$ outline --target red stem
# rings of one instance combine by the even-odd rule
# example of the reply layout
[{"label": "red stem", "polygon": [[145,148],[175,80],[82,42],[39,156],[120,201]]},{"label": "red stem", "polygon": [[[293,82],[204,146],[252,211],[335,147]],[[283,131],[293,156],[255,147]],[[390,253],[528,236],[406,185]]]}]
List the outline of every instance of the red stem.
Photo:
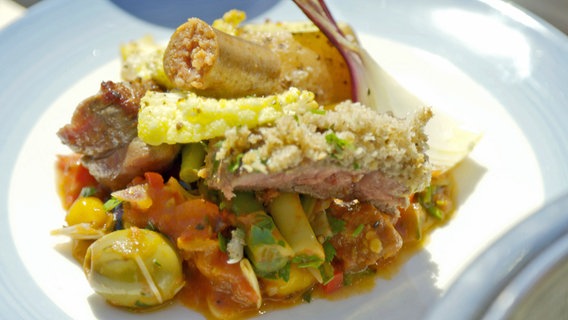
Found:
[{"label": "red stem", "polygon": [[354,48],[352,42],[347,39],[335,21],[324,1],[325,0],[292,0],[304,13],[327,37],[330,41],[338,50],[345,60],[350,72],[352,94],[352,98],[354,102],[361,101],[359,89],[360,83],[363,79],[364,67],[358,52]]}]

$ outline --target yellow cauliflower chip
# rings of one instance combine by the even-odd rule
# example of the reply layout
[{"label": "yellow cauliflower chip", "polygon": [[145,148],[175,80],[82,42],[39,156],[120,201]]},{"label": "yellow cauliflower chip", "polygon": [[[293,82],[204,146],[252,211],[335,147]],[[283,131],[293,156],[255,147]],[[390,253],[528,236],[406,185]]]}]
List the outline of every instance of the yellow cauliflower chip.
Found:
[{"label": "yellow cauliflower chip", "polygon": [[233,127],[244,126],[251,128],[273,122],[284,114],[302,113],[308,110],[317,109],[318,105],[312,92],[300,90],[296,88],[291,88],[280,94],[261,97],[246,97],[235,99],[218,99],[199,96],[194,93],[182,91],[160,92],[148,91],[142,99],[138,119],[138,136],[145,142],[151,145],[185,143],[197,142],[223,136],[227,130]]}]

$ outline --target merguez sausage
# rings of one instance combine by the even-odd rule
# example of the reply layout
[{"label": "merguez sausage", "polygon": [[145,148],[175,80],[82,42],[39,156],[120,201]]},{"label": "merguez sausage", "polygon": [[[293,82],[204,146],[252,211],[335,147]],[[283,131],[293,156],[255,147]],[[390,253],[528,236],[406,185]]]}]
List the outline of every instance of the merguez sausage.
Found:
[{"label": "merguez sausage", "polygon": [[213,28],[205,22],[196,18],[191,18],[177,29],[172,36],[164,54],[164,70],[175,86],[181,89],[196,91],[202,94],[217,97],[238,97],[250,95],[261,95],[274,93],[279,87],[280,62],[278,56],[268,48],[228,34]]}]

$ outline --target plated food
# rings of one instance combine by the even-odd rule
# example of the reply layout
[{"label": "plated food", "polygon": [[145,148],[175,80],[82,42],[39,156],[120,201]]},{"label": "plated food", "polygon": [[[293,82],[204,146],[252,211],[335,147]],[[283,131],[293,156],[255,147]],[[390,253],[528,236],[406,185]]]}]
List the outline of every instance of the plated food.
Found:
[{"label": "plated food", "polygon": [[[57,134],[76,154],[59,158],[60,188],[65,209],[67,226],[54,232],[72,237],[75,255],[82,264],[92,288],[112,304],[137,310],[148,310],[162,305],[177,296],[186,304],[219,319],[254,314],[273,305],[310,301],[313,296],[326,296],[388,264],[399,255],[404,245],[421,241],[433,225],[443,223],[453,211],[451,168],[468,153],[462,150],[452,162],[431,162],[427,124],[436,114],[430,108],[419,106],[402,118],[353,101],[353,68],[348,66],[343,55],[313,23],[267,23],[259,25],[243,25],[244,13],[232,11],[211,26],[196,18],[177,28],[166,47],[146,38],[122,46],[122,82],[104,81],[99,92],[79,104],[70,122]],[[348,27],[341,27],[342,35],[354,35]],[[463,144],[471,148],[473,134]]]}]

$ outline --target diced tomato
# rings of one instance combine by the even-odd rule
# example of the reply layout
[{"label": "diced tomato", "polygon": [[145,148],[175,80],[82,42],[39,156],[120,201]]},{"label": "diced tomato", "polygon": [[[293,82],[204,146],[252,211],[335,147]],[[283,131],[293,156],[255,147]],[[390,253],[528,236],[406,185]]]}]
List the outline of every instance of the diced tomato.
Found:
[{"label": "diced tomato", "polygon": [[163,188],[164,184],[164,180],[162,176],[158,173],[152,172],[145,172],[144,176],[150,187],[155,188]]},{"label": "diced tomato", "polygon": [[79,196],[81,191],[85,187],[92,187],[96,188],[100,185],[84,166],[80,162],[81,155],[77,154],[71,154],[69,155],[58,155],[56,162],[56,179],[57,189],[64,209],[67,210]]},{"label": "diced tomato", "polygon": [[217,234],[214,229],[216,220],[220,219],[219,209],[216,205],[203,199],[190,199],[178,205],[170,210],[169,214],[163,214],[164,210],[159,210],[162,212],[156,212],[152,215],[156,221],[159,228],[162,232],[174,238],[183,236],[184,242],[190,242],[193,240],[199,240],[214,239],[217,243]]},{"label": "diced tomato", "polygon": [[325,294],[330,294],[336,291],[342,287],[343,285],[344,276],[343,272],[335,272],[333,277],[328,283],[323,286],[323,290]]},{"label": "diced tomato", "polygon": [[[206,252],[200,252],[195,255],[194,261],[197,268],[209,281],[212,284],[215,291],[220,291],[231,292],[230,296],[225,297],[225,303],[233,302],[238,304],[238,308],[243,309],[256,307],[260,297],[255,289],[252,285],[239,263],[233,264],[227,263],[228,256],[217,248]],[[223,288],[226,290],[219,290],[216,288]]]},{"label": "diced tomato", "polygon": [[183,242],[184,246],[191,247],[190,242],[201,243],[207,243],[212,239],[216,246],[218,232],[226,227],[226,215],[222,213],[217,205],[202,198],[191,196],[179,183],[175,178],[170,178],[165,184],[162,176],[158,173],[146,172],[144,176],[147,187],[147,195],[151,200],[151,206],[146,208],[128,205],[124,207],[123,220],[126,224],[143,228],[150,224],[171,238]]}]

